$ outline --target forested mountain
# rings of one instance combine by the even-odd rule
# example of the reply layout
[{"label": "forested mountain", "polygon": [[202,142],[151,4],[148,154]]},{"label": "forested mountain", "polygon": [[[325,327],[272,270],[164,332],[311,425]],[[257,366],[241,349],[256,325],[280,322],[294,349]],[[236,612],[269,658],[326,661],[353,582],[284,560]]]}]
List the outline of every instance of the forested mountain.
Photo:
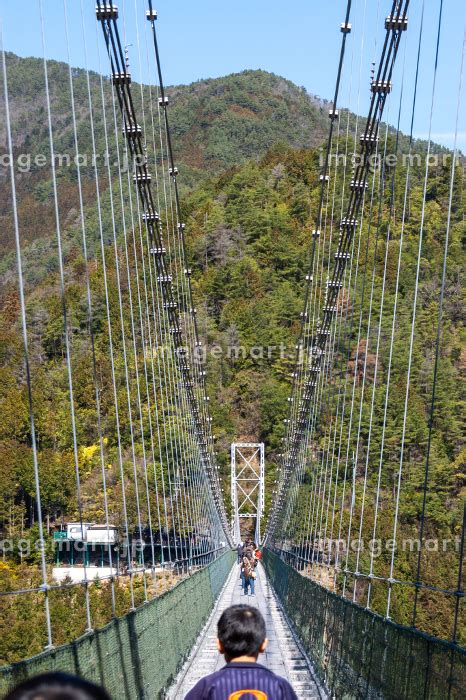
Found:
[{"label": "forested mountain", "polygon": [[[209,379],[214,397],[213,413],[227,472],[228,443],[238,436],[264,440],[267,446],[269,502],[273,497],[274,464],[280,449],[302,304],[303,280],[308,268],[312,224],[320,190],[317,152],[275,148],[257,164],[249,164],[230,172],[192,194],[188,201],[192,256],[197,259],[196,296],[205,301],[205,327],[210,346],[218,344],[224,349],[217,360],[209,357]],[[366,506],[361,533],[367,542],[372,536],[371,524],[377,481],[377,461],[382,439],[383,410],[388,362],[403,196],[406,168],[397,171],[384,173],[387,185],[381,213],[373,212],[363,227],[359,262],[361,271],[353,301],[349,288],[344,292],[344,309],[355,319],[348,336],[342,335],[337,346],[334,372],[348,372],[350,388],[355,375],[354,401],[356,414],[351,428],[349,408],[344,419],[342,455],[348,444],[354,444],[359,430],[362,444],[355,469],[354,524]],[[457,586],[457,545],[461,530],[464,496],[464,332],[461,321],[462,294],[459,282],[462,256],[461,245],[464,212],[461,174],[458,168],[454,192],[441,347],[429,471],[425,537],[448,543],[443,550],[426,552],[421,564],[424,578],[434,589],[444,581],[452,591]],[[405,467],[400,507],[399,539],[416,538],[421,514],[441,270],[450,172],[448,165],[432,169],[428,188],[405,448]],[[412,171],[394,342],[390,394],[380,498],[380,520],[376,534],[385,542],[392,536],[392,515],[399,464],[408,353],[423,193],[423,167]],[[301,494],[302,529],[308,515],[312,472],[323,474],[328,465],[323,457],[328,440],[325,422],[331,418],[330,406],[324,404]],[[444,636],[454,602],[434,593],[424,595],[418,626]],[[378,360],[375,351],[390,206],[390,181],[393,176],[396,202],[389,245]],[[392,602],[394,619],[410,624],[410,593],[399,591]],[[415,578],[416,549],[398,554],[396,568],[398,577]],[[371,431],[372,437],[365,505],[362,500],[367,437]],[[373,607],[384,614],[385,590],[372,584]],[[378,366],[374,419],[369,432],[371,396],[376,361]],[[390,555],[385,551],[377,561],[378,573],[387,577]],[[243,346],[246,355],[228,359],[227,346]],[[347,532],[350,495],[347,491],[341,530]],[[373,289],[371,337],[366,336],[371,285]],[[369,551],[360,558],[360,571],[369,570]],[[376,259],[374,279],[362,272]],[[357,327],[360,312],[363,320],[359,346]],[[280,351],[280,342],[287,346],[284,355]],[[343,495],[339,484],[337,502]],[[337,506],[336,523],[341,511]],[[324,252],[324,270],[328,260]]]},{"label": "forested mountain", "polygon": [[[183,174],[182,185],[186,188],[222,170],[252,158],[260,158],[272,145],[282,141],[294,147],[314,147],[321,143],[328,125],[326,103],[281,77],[261,71],[245,71],[222,78],[201,81],[185,86],[169,87],[170,112],[177,159]],[[21,58],[7,53],[10,110],[13,127],[13,142],[15,157],[21,157],[18,184],[20,195],[25,179],[31,190],[31,173],[20,175],[31,157],[34,188],[22,201],[33,217],[45,217],[43,230],[34,225],[34,240],[43,236],[49,214],[46,207],[47,185],[50,175],[50,166],[40,167],[34,164],[34,157],[40,153],[48,164],[50,150],[44,93],[43,60],[34,58]],[[74,155],[68,65],[50,60],[48,68],[53,118],[55,153]],[[92,156],[91,137],[89,129],[86,72],[73,68],[73,81],[80,151],[90,164]],[[157,133],[151,134],[151,123],[157,110],[157,97],[155,89],[133,85],[136,112],[143,116],[142,103],[144,98],[144,119],[149,141],[153,138],[156,150],[160,148]],[[90,83],[96,121],[96,151],[100,160],[108,149],[99,113],[102,103],[99,76],[91,72]],[[11,248],[10,224],[5,221],[0,248],[0,255]],[[6,170],[0,169],[0,201],[7,204],[9,200],[8,185],[4,190]],[[105,98],[109,116],[108,139],[114,139],[111,102],[106,92]],[[0,124],[0,142],[6,145],[6,126],[3,118]],[[71,208],[76,207],[75,196],[69,203]],[[60,173],[65,179],[69,176],[62,168]]]},{"label": "forested mountain", "polygon": [[[320,191],[319,147],[328,129],[327,105],[282,78],[257,70],[169,89],[173,135],[184,192],[183,205],[199,326],[206,349],[209,392],[222,476],[228,484],[230,441],[250,439],[266,442],[268,505],[275,477],[303,299],[304,278],[308,271],[311,237]],[[19,219],[23,246],[31,362],[43,491],[42,506],[48,525],[77,516],[62,311],[58,280],[53,200],[49,168],[34,167],[30,173],[18,173]],[[0,497],[0,524],[4,532],[18,540],[34,523],[35,488],[32,471],[30,429],[24,376],[9,183],[4,168],[0,172],[0,475],[3,487]],[[460,528],[464,455],[461,439],[463,408],[461,389],[465,365],[461,341],[460,244],[464,213],[460,177],[455,184],[441,359],[442,369],[432,455],[434,487],[428,504],[431,532],[457,533]],[[448,164],[432,168],[429,183],[411,397],[413,410],[408,428],[409,468],[406,476],[409,496],[401,503],[404,532],[415,532],[422,501],[422,466],[425,447],[442,257],[450,171]],[[59,171],[59,200],[66,273],[66,291],[74,357],[74,377],[84,515],[90,521],[103,517],[91,363],[76,169],[71,167]],[[423,167],[412,167],[409,195],[409,211],[392,384],[394,393],[387,431],[388,461],[383,498],[391,499],[397,462],[414,276],[421,211]],[[110,502],[120,494],[103,289],[93,171],[89,164],[83,168],[83,191],[90,250],[90,282],[95,301],[93,322],[104,425]],[[43,91],[42,61],[19,58],[7,54],[15,154],[49,152]],[[69,108],[68,67],[50,61],[55,152],[64,153],[74,148]],[[387,295],[392,302],[406,168],[399,166],[394,176],[395,205]],[[90,151],[85,73],[76,69],[74,76],[81,152]],[[129,423],[121,423],[131,525],[137,525],[131,481]],[[37,554],[20,562],[17,551],[4,566],[4,587],[14,585],[17,568],[37,563]],[[383,241],[389,224],[392,169],[383,172],[387,186],[378,226]],[[442,609],[436,615],[425,613],[420,623],[444,635]],[[102,212],[106,242],[111,252],[111,210],[103,197]],[[354,331],[339,348],[354,363],[357,339]],[[96,115],[97,149],[104,153],[106,146],[102,120]],[[108,262],[110,297],[117,298],[115,262]],[[100,100],[99,76],[91,75],[91,90],[97,105]],[[11,647],[9,640],[0,655],[6,661],[22,654]],[[367,258],[374,255],[374,239],[366,226]],[[377,254],[377,282],[382,277],[383,245]],[[402,599],[395,605],[394,616],[406,622]],[[383,343],[388,344],[390,314],[383,319]],[[367,435],[369,391],[364,402],[363,429]],[[448,556],[435,562],[448,580]],[[413,576],[412,560],[401,561],[407,577]],[[102,191],[116,174],[102,172]],[[339,205],[327,216],[338,228]],[[143,114],[138,89],[134,86],[137,114]],[[144,91],[146,117],[150,114],[149,88]],[[0,122],[0,140],[5,151],[4,120]],[[389,133],[389,151],[395,149],[394,135]],[[343,173],[337,172],[338,193],[343,183]],[[354,303],[356,311],[362,297],[357,289]],[[380,424],[376,426],[374,442],[380,441]],[[103,97],[111,114],[108,88]],[[110,515],[119,526],[117,511]],[[382,403],[381,387],[376,400]]]},{"label": "forested mountain", "polygon": [[[281,77],[259,71],[248,72],[167,89],[171,102],[170,116],[182,183],[194,182],[194,193],[188,196],[188,185],[184,184],[186,212],[193,224],[189,242],[195,268],[195,282],[200,299],[210,299],[206,308],[199,304],[201,327],[206,329],[208,341],[223,340],[225,331],[250,346],[271,345],[292,345],[301,302],[300,287],[306,263],[306,224],[310,211],[309,186],[317,187],[317,152],[310,157],[315,169],[311,174],[299,173],[299,163],[295,169],[290,216],[283,203],[278,222],[293,236],[282,236],[280,252],[273,234],[262,240],[255,230],[268,230],[270,224],[264,210],[256,220],[256,210],[243,202],[233,217],[224,222],[222,201],[229,198],[223,191],[200,213],[197,206],[227,182],[240,183],[235,187],[247,195],[257,173],[257,163],[272,146],[291,157],[286,148],[317,147],[322,142],[328,127],[328,105]],[[33,355],[40,372],[49,373],[44,361],[54,367],[63,353],[61,310],[57,286],[57,252],[42,60],[33,58],[23,59],[7,53],[10,106],[17,174],[17,196]],[[13,220],[11,214],[11,191],[6,167],[0,171],[0,269],[3,334],[3,362],[10,365],[13,357],[21,364],[21,347],[17,330],[18,313],[16,259],[13,249]],[[76,308],[72,320],[80,330],[85,328],[85,312],[81,294],[83,290],[79,205],[75,166],[58,167],[58,195],[65,257],[69,265],[70,309]],[[283,411],[284,389],[271,376],[268,397],[256,397],[252,403],[247,391],[253,389],[254,373],[245,372],[244,396],[249,396],[241,409],[234,397],[225,395],[218,429],[225,439],[257,432],[262,440],[271,431],[281,431],[275,411]],[[99,278],[96,218],[86,72],[73,68],[73,82],[80,153],[88,157],[81,169],[84,203],[89,212],[88,231],[91,256],[96,256],[92,273]],[[74,157],[68,65],[52,61],[48,62],[55,153]],[[111,124],[111,105],[107,79],[102,94],[99,75],[90,74],[90,90],[95,113],[96,154],[115,153],[115,140]],[[284,283],[273,292],[282,309],[269,311],[268,300],[260,311],[261,298],[267,299],[269,286],[250,291],[239,270],[236,283],[229,283],[232,260],[241,265],[277,269],[277,279]],[[27,414],[18,417],[15,391],[4,404],[4,437],[27,435]],[[257,306],[257,319],[251,319],[249,332],[243,338],[240,297],[245,305]],[[59,430],[51,404],[49,421],[52,431],[44,441],[53,450]],[[270,181],[274,193],[283,178],[283,165],[279,162]],[[103,205],[105,235],[111,243],[111,220],[109,208]],[[145,87],[144,96],[147,120],[156,96]],[[60,490],[60,503],[67,491],[60,475],[51,489]],[[142,113],[140,86],[133,86],[137,113]],[[255,425],[259,415],[248,415],[254,404],[269,426]],[[101,115],[103,100],[107,111],[107,137]],[[198,216],[204,217],[205,241],[198,229]],[[0,138],[6,149],[5,121],[1,121]],[[44,156],[45,166],[33,164],[37,155]],[[3,384],[7,396],[13,388],[9,380]],[[43,408],[48,404],[45,396],[37,402]],[[199,181],[208,183],[205,189],[195,185]],[[108,179],[101,180],[101,186],[108,189]],[[261,251],[256,251],[256,238],[261,242]],[[236,426],[234,416],[245,416]],[[277,448],[277,434],[270,445]],[[226,171],[217,181],[215,173]],[[231,322],[226,325],[225,314],[229,314]],[[18,480],[12,475],[12,489]],[[245,362],[252,371],[254,362]],[[52,479],[57,469],[50,467]]]},{"label": "forested mountain", "polygon": [[[328,131],[328,102],[312,95],[282,77],[258,70],[234,74],[221,78],[198,81],[186,86],[169,87],[170,113],[176,157],[182,177],[180,183],[184,192],[229,167],[236,166],[249,159],[258,160],[274,145],[281,143],[297,148],[314,148],[321,145]],[[7,52],[10,110],[13,129],[13,147],[17,170],[18,199],[24,216],[24,242],[41,241],[53,227],[53,212],[48,205],[51,194],[50,151],[44,85],[43,61],[36,58],[21,58]],[[64,156],[56,161],[61,182],[60,195],[71,219],[78,206],[76,188],[72,186],[76,176],[75,169],[66,166],[75,157],[68,65],[49,60],[48,67],[55,153]],[[72,73],[79,145],[79,151],[85,160],[82,168],[85,202],[92,202],[92,164],[93,153],[90,129],[86,71],[74,68]],[[111,152],[115,134],[108,78],[104,78],[104,91],[98,74],[90,73],[90,87],[95,129],[95,157],[103,161],[105,153]],[[153,124],[157,117],[157,96],[155,88],[133,84],[133,94],[136,111],[144,122],[149,144],[160,155],[161,146],[158,133]],[[2,218],[9,211],[10,195],[6,169],[0,166],[0,223],[2,230],[0,245],[0,276],[5,268],[2,264],[3,256],[13,249],[11,217]],[[6,146],[6,125],[4,117],[0,122],[0,143]],[[107,137],[101,114],[103,101],[107,111]],[[406,147],[407,138],[400,136],[400,148]],[[419,141],[417,151],[425,150],[425,143]],[[355,117],[351,114],[350,123],[354,124]],[[3,84],[0,93],[3,99]]]}]

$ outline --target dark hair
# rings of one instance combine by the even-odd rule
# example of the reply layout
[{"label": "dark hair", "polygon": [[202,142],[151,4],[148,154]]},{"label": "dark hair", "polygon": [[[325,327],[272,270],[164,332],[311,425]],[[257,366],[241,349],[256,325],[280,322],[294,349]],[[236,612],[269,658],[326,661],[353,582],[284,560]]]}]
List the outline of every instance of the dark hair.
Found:
[{"label": "dark hair", "polygon": [[225,656],[227,660],[246,655],[256,657],[258,656],[260,648],[266,637],[266,629],[265,622],[263,617],[257,608],[245,605],[233,605],[225,610],[222,614],[218,622],[218,637],[224,648]]},{"label": "dark hair", "polygon": [[86,680],[70,674],[59,672],[53,672],[40,675],[27,679],[5,696],[4,700],[110,700],[108,693],[102,688]]}]

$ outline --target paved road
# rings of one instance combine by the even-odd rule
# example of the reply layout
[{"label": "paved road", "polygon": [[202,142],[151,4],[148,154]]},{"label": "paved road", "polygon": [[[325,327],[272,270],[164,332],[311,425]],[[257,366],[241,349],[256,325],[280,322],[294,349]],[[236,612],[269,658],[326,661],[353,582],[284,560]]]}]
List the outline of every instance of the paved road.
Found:
[{"label": "paved road", "polygon": [[218,619],[225,608],[233,604],[244,603],[258,607],[266,621],[269,644],[265,653],[259,657],[259,662],[276,673],[287,678],[293,686],[300,700],[311,700],[315,698],[327,698],[316,682],[313,673],[301,651],[280,609],[273,592],[266,578],[264,569],[259,565],[255,596],[244,596],[239,582],[239,568],[235,564],[214,611],[201,634],[197,644],[168,695],[169,700],[181,700],[200,678],[221,668],[224,664],[224,658],[218,654],[216,647],[216,627]]}]

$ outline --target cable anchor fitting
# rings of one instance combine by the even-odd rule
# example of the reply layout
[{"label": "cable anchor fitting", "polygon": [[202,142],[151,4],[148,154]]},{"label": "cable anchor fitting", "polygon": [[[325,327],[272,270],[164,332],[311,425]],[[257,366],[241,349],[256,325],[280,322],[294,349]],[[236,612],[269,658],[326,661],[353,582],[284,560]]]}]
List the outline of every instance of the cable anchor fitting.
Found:
[{"label": "cable anchor fitting", "polygon": [[386,18],[385,22],[385,26],[386,30],[402,31],[406,31],[408,26],[408,19],[405,15],[402,16],[391,15]]},{"label": "cable anchor fitting", "polygon": [[390,81],[380,80],[376,80],[371,82],[371,90],[373,93],[384,94],[389,94],[392,88],[392,84]]},{"label": "cable anchor fitting", "polygon": [[115,20],[118,19],[118,7],[110,3],[105,2],[97,4],[95,8],[96,10],[96,15],[98,20],[101,21],[113,19]]}]

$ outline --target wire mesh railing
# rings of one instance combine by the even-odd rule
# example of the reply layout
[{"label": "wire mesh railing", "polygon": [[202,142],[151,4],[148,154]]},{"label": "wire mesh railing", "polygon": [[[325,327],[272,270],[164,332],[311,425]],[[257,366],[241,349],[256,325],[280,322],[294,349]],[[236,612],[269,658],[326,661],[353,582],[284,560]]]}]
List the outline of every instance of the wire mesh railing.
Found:
[{"label": "wire mesh railing", "polygon": [[178,672],[210,613],[213,606],[231,569],[235,554],[230,550],[202,569],[180,582],[171,590],[166,592],[125,616],[115,618],[91,634],[27,660],[0,669],[0,693],[5,693],[26,678],[56,668],[66,672],[78,674],[105,687],[114,700],[144,696],[161,697],[168,688]]},{"label": "wire mesh railing", "polygon": [[453,643],[443,641],[411,628],[401,626],[330,591],[296,571],[294,558],[284,553],[277,554],[265,548],[263,560],[267,574],[315,667],[332,696],[350,698],[383,698],[387,699],[444,698],[458,699],[464,697],[466,686],[466,650]]}]

